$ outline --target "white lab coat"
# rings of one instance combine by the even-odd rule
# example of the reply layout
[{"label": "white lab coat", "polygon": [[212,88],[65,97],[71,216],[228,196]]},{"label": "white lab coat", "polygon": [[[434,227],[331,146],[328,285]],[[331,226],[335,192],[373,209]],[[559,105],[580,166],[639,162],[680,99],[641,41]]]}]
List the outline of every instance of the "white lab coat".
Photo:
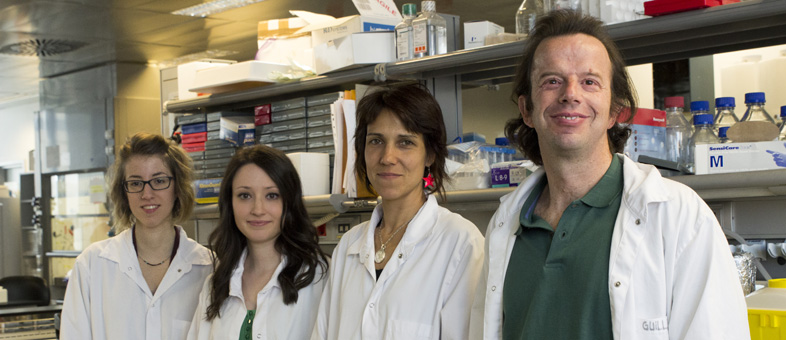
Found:
[{"label": "white lab coat", "polygon": [[[735,265],[722,230],[711,210],[691,189],[679,183],[663,178],[654,167],[636,163],[625,156],[623,160],[623,196],[612,236],[609,264],[608,283],[614,339],[749,339],[746,305]],[[536,172],[514,191],[501,199],[502,203],[488,226],[486,247],[487,255],[472,314],[471,329],[472,339],[500,339],[502,330],[502,302],[504,279],[519,223],[520,210],[535,185],[545,175],[542,169]]]},{"label": "white lab coat", "polygon": [[[286,258],[282,255],[282,260],[266,285],[257,295],[257,305],[252,327],[252,339],[283,340],[292,340],[309,339],[316,317],[320,299],[327,277],[322,278],[322,267],[317,267],[315,281],[306,287],[299,290],[297,302],[288,305],[284,304],[281,287],[278,278],[286,263]],[[239,339],[242,324],[245,319],[247,312],[242,290],[242,277],[244,270],[243,264],[248,252],[244,252],[234,270],[230,279],[230,287],[229,296],[224,301],[220,311],[220,317],[216,317],[211,321],[205,321],[206,311],[210,303],[211,284],[212,274],[205,282],[199,297],[199,304],[188,335],[189,340],[204,340]]]},{"label": "white lab coat", "polygon": [[376,340],[467,339],[469,315],[483,260],[483,237],[475,225],[462,217],[439,206],[434,196],[429,196],[427,201],[414,217],[378,280],[375,279],[374,246],[374,230],[381,218],[381,205],[375,209],[370,220],[354,227],[344,235],[333,253],[329,280],[322,297],[319,314],[312,339],[343,340],[363,339]]},{"label": "white lab coat", "polygon": [[92,244],[80,254],[71,273],[62,310],[61,339],[72,340],[106,339],[111,340],[153,340],[157,339],[178,340],[185,339],[198,302],[199,292],[206,277],[212,272],[212,268],[209,250],[188,238],[182,228],[177,227],[180,237],[179,248],[156,292],[152,294],[142,274],[133,244],[131,229],[127,230],[112,238]]}]

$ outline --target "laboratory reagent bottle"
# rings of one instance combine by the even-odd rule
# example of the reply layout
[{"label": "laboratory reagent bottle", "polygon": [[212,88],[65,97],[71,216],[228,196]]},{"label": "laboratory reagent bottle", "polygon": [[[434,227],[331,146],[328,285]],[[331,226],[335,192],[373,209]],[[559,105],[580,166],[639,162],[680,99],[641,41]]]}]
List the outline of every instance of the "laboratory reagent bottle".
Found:
[{"label": "laboratory reagent bottle", "polygon": [[782,122],[782,124],[780,128],[779,140],[784,141],[786,141],[786,104],[785,106],[781,106],[780,111],[780,115]]},{"label": "laboratory reagent bottle", "polygon": [[515,15],[516,34],[528,36],[534,27],[537,18],[543,14],[542,7],[542,0],[523,0]]},{"label": "laboratory reagent bottle", "polygon": [[730,127],[728,126],[724,126],[719,128],[718,133],[719,142],[722,143],[729,143],[733,142],[727,137],[727,131]]},{"label": "laboratory reagent bottle", "polygon": [[[691,172],[695,172],[695,151],[696,145],[709,144],[716,144],[720,142],[719,138],[714,132],[712,128],[713,116],[712,114],[696,114],[694,117],[694,128],[695,130],[691,139],[690,146],[691,161],[688,168],[689,168]],[[703,111],[708,111],[708,101],[703,101],[707,106]],[[693,105],[698,102],[692,102],[691,105],[693,109]],[[701,111],[702,110],[697,110],[693,112]]]},{"label": "laboratory reagent bottle", "polygon": [[577,12],[581,12],[582,8],[581,7],[581,0],[545,0],[545,12],[547,12],[564,9],[568,9],[573,10]]},{"label": "laboratory reagent bottle", "polygon": [[735,109],[735,101],[734,97],[720,97],[715,100],[716,113],[714,119],[714,127],[715,131],[719,133],[720,128],[725,127],[730,127],[739,122],[739,120],[734,111]]},{"label": "laboratory reagent bottle", "polygon": [[692,129],[684,117],[683,113],[684,101],[683,97],[665,97],[666,125],[666,160],[677,163],[678,167],[685,167],[688,163],[687,156]]},{"label": "laboratory reagent bottle", "polygon": [[446,20],[436,13],[436,3],[432,0],[426,0],[421,2],[422,13],[412,21],[414,44],[414,57],[417,58],[447,53],[447,29]]},{"label": "laboratory reagent bottle", "polygon": [[413,41],[413,32],[412,21],[416,15],[416,5],[412,3],[407,3],[402,6],[402,13],[404,17],[401,23],[397,24],[395,27],[395,40],[396,56],[398,61],[408,60],[414,58]]},{"label": "laboratory reagent bottle", "polygon": [[765,93],[761,92],[754,92],[750,93],[745,93],[745,104],[747,105],[747,109],[741,121],[759,121],[768,122],[777,125],[771,115],[764,110],[765,98]]}]

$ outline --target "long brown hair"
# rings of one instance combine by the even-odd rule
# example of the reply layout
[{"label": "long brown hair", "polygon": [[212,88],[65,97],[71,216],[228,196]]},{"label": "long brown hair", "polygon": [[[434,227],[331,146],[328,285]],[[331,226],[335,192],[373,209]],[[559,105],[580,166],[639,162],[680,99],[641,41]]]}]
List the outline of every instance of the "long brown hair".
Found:
[{"label": "long brown hair", "polygon": [[[277,186],[283,201],[283,210],[280,224],[281,232],[275,242],[275,249],[286,258],[286,265],[277,278],[283,293],[283,303],[290,304],[297,302],[299,290],[324,277],[328,268],[327,258],[319,247],[316,229],[309,218],[303,200],[300,180],[297,172],[289,158],[280,151],[263,145],[240,149],[230,160],[221,183],[219,195],[219,208],[220,216],[218,226],[209,238],[209,244],[215,255],[213,261],[215,270],[210,283],[210,304],[207,309],[206,319],[211,320],[220,315],[221,306],[228,296],[231,276],[247,245],[247,239],[236,226],[232,201],[232,184],[237,171],[246,164],[253,164],[264,170]],[[321,267],[321,276],[317,278],[317,267]]]}]

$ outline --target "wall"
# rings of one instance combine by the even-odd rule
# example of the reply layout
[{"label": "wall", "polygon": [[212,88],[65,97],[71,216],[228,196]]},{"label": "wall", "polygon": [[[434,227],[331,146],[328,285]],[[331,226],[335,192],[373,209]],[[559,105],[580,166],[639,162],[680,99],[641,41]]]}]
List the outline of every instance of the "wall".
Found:
[{"label": "wall", "polygon": [[25,171],[30,171],[29,156],[29,152],[35,148],[35,135],[34,124],[35,112],[39,110],[39,97],[33,97],[8,103],[0,104],[0,124],[3,128],[0,137],[0,167],[23,163]]}]

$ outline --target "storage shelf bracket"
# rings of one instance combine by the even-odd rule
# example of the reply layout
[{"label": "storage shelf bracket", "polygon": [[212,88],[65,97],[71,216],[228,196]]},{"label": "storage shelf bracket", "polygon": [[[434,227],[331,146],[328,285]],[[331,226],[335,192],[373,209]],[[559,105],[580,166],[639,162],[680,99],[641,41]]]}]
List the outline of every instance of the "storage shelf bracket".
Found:
[{"label": "storage shelf bracket", "polygon": [[374,72],[374,80],[377,82],[383,82],[387,81],[386,66],[383,62],[379,64],[375,65]]}]

